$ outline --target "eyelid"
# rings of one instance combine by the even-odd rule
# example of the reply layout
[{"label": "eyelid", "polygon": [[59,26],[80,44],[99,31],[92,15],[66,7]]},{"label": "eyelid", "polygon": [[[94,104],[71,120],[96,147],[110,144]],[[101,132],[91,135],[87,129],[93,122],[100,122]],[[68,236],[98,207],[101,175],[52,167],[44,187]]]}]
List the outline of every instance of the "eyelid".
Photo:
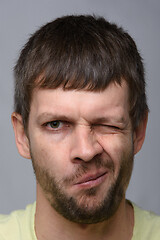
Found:
[{"label": "eyelid", "polygon": [[95,131],[97,131],[97,133],[106,134],[114,134],[119,133],[123,131],[123,129],[118,126],[106,124],[96,124],[93,126],[93,130],[95,125]]},{"label": "eyelid", "polygon": [[[70,123],[66,121],[60,120],[54,120],[47,122],[42,125],[45,126],[47,129],[48,127],[48,130],[52,131],[56,131],[54,132],[59,131],[60,131],[68,127],[69,127]],[[53,128],[55,127],[47,126],[52,123],[54,122],[59,122],[60,124],[60,126]]]},{"label": "eyelid", "polygon": [[55,126],[55,128],[48,125],[50,125],[55,122],[59,122],[60,125],[64,124],[63,123],[63,121],[57,120],[54,120],[47,122],[42,125],[54,131],[61,129],[63,126],[59,127],[58,125],[57,129]]},{"label": "eyelid", "polygon": [[118,126],[109,124],[93,124],[93,126],[106,127],[118,129],[122,129]]}]

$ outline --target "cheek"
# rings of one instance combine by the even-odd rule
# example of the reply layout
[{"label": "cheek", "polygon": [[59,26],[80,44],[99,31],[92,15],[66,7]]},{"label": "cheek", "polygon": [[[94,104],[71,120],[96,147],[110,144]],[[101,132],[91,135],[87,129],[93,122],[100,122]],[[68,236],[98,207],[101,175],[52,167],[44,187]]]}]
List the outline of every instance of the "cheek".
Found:
[{"label": "cheek", "polygon": [[124,154],[128,154],[132,150],[133,144],[132,137],[129,135],[125,136],[125,135],[112,134],[114,135],[103,136],[103,138],[101,138],[101,143],[105,152],[106,152],[115,164],[116,165],[120,165],[121,160]]},{"label": "cheek", "polygon": [[35,162],[41,167],[47,170],[49,170],[52,175],[60,176],[64,176],[65,174],[65,172],[69,171],[69,154],[67,144],[62,142],[56,143],[51,139],[45,139],[44,137],[42,138],[38,138],[39,139],[37,142],[37,138],[33,138],[32,137],[32,141],[30,143],[31,152]]}]

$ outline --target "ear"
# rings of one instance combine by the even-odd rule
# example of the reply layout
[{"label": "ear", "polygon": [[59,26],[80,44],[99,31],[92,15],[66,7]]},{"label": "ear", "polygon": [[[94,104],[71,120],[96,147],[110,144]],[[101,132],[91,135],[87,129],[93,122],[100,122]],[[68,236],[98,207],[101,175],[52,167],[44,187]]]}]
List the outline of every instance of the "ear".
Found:
[{"label": "ear", "polygon": [[24,127],[22,117],[21,115],[15,112],[13,114],[12,112],[11,120],[12,118],[12,123],[15,135],[15,139],[18,150],[21,156],[28,159],[32,158],[30,156],[29,141],[24,129]]},{"label": "ear", "polygon": [[140,150],[143,144],[145,137],[146,130],[148,118],[148,113],[147,111],[144,117],[140,122],[136,129],[135,128],[133,137],[134,145],[134,154],[138,153]]}]

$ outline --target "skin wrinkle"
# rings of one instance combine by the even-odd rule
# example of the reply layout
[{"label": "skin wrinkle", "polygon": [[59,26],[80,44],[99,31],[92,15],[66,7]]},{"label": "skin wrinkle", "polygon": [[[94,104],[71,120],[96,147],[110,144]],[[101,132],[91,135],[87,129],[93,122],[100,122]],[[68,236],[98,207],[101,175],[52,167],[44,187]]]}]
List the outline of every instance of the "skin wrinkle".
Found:
[{"label": "skin wrinkle", "polygon": [[[110,218],[116,211],[124,197],[125,193],[130,177],[133,165],[133,139],[132,135],[131,124],[128,113],[128,87],[124,81],[121,87],[114,84],[110,85],[104,92],[100,93],[69,91],[65,92],[61,88],[57,90],[36,90],[32,104],[29,125],[29,139],[30,153],[38,185],[42,190],[52,207],[61,215],[71,221],[86,224],[101,222]],[[103,184],[85,189],[79,189],[74,188],[74,184],[84,175],[97,173],[98,169],[102,173],[107,171],[107,177]],[[102,127],[103,123],[98,123],[99,126],[91,129],[91,124],[97,120],[108,118],[114,126],[116,115],[120,121],[125,119],[125,127],[120,130],[116,129],[114,134],[109,132]],[[61,112],[66,118],[74,120],[69,129],[62,125],[58,131],[51,130],[46,126],[46,122],[60,120],[51,117],[62,117]],[[38,120],[40,116],[45,116],[45,123]],[[104,107],[104,100],[106,100],[106,104]],[[76,125],[72,128],[72,124]]]},{"label": "skin wrinkle", "polygon": [[[77,169],[75,174],[72,177],[68,178],[64,178],[63,182],[64,181],[67,184],[71,184],[75,182],[79,177],[83,176],[84,173],[87,173],[88,169],[89,171],[89,166],[87,166],[91,164],[89,163],[82,163]],[[95,163],[95,166],[97,170],[101,168],[106,168],[112,170],[110,171],[114,171],[114,166],[112,162],[110,161],[109,161],[106,163],[102,162],[99,157],[93,157],[95,158],[90,161]]]},{"label": "skin wrinkle", "polygon": [[[122,233],[123,229],[128,233],[128,210],[133,220],[133,211],[125,201],[125,193],[132,173],[134,155],[141,144],[141,134],[143,134],[143,123],[137,132],[133,132],[131,121],[129,116],[128,95],[128,87],[124,81],[122,87],[112,84],[102,92],[98,93],[79,91],[64,91],[60,88],[55,90],[42,89],[36,91],[32,103],[29,122],[28,135],[29,144],[27,141],[23,142],[25,149],[18,148],[21,153],[27,153],[26,157],[32,159],[37,182],[37,199],[35,225],[35,229],[37,234],[42,231],[45,232],[48,239],[53,238],[46,234],[51,233],[56,238],[55,232],[57,224],[61,228],[62,224],[69,233],[74,225],[79,232],[82,224],[86,226],[86,237],[90,235],[91,239],[101,235],[103,230],[112,227],[112,221]],[[71,123],[66,123],[58,117],[63,115],[74,121]],[[45,112],[45,122],[37,121],[40,115]],[[91,230],[93,228],[96,223],[98,233],[95,237]],[[114,119],[126,120],[123,126]],[[103,123],[104,118],[110,119],[108,124]],[[52,121],[61,121],[57,124],[51,124]],[[75,239],[76,231],[70,239]],[[49,223],[44,225],[48,218]],[[132,224],[129,232],[132,233]],[[21,118],[15,115],[19,120],[19,124]],[[94,121],[98,119],[100,123]],[[52,228],[56,223],[55,229]],[[123,223],[120,222],[123,217]],[[54,119],[55,115],[58,119]]]},{"label": "skin wrinkle", "polygon": [[[119,174],[117,179],[108,191],[108,195],[104,201],[99,206],[98,211],[88,211],[88,204],[82,204],[83,208],[79,208],[75,201],[73,197],[69,197],[62,192],[59,186],[63,184],[66,185],[72,182],[77,178],[84,174],[82,173],[87,171],[87,167],[79,167],[75,174],[72,177],[64,179],[58,182],[56,182],[53,176],[51,177],[47,171],[41,168],[35,163],[33,153],[32,158],[33,165],[37,179],[46,194],[49,201],[52,206],[65,217],[72,221],[78,222],[86,224],[92,223],[96,223],[110,218],[116,211],[119,205],[119,203],[124,196],[131,174],[133,166],[133,156],[124,156],[123,162],[121,159],[121,165]],[[92,196],[96,196],[97,188],[90,189],[85,191],[85,196],[84,194],[78,202],[83,202],[83,198]],[[94,162],[99,162],[97,166],[109,166],[108,164],[104,164],[101,160],[97,161],[98,159]],[[112,171],[114,171],[112,162],[110,163]],[[41,182],[43,178],[43,183]]]},{"label": "skin wrinkle", "polygon": [[[74,239],[79,238],[88,239],[127,239],[131,238],[133,227],[133,210],[124,198],[131,175],[135,154],[140,150],[144,140],[148,109],[145,92],[145,82],[143,62],[134,41],[123,28],[109,22],[102,17],[75,15],[59,18],[43,26],[33,34],[23,48],[14,69],[15,82],[14,111],[12,117],[19,153],[26,158],[31,158],[37,182],[36,210],[35,219],[35,229],[38,239]],[[86,232],[80,230],[79,226],[86,225]]]}]

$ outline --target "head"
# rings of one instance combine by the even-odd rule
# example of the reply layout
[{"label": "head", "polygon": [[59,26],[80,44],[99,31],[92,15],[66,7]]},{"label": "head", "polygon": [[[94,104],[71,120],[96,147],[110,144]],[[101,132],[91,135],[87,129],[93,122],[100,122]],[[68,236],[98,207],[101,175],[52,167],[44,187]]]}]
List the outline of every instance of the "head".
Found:
[{"label": "head", "polygon": [[106,220],[113,216],[125,195],[132,171],[134,154],[139,151],[143,143],[145,133],[147,110],[143,64],[133,39],[123,30],[101,18],[90,16],[66,16],[49,23],[33,34],[22,51],[15,69],[15,113],[12,118],[16,136],[16,140],[19,151],[22,156],[32,159],[38,185],[52,207],[59,213],[69,220],[82,223],[94,223]]},{"label": "head", "polygon": [[108,22],[103,18],[97,18],[93,16],[66,16],[51,22],[42,27],[33,34],[21,52],[19,59],[15,67],[15,103],[14,107],[16,112],[22,115],[24,126],[27,130],[28,119],[30,111],[30,106],[32,99],[32,93],[35,88],[43,88],[54,89],[61,87],[64,89],[84,89],[90,91],[103,91],[112,81],[121,84],[122,78],[127,82],[129,89],[130,115],[132,120],[133,128],[137,126],[140,121],[145,115],[148,109],[146,100],[145,89],[144,70],[141,57],[133,40],[128,33],[114,24]]}]

